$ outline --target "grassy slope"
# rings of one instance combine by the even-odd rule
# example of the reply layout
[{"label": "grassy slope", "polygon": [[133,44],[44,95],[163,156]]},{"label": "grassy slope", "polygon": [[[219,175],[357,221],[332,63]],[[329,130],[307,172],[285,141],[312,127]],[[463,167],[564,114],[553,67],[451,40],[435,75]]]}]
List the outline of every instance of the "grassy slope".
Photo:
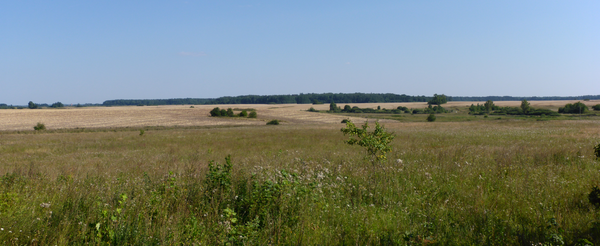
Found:
[{"label": "grassy slope", "polygon": [[[584,237],[596,244],[600,242],[600,213],[586,201],[590,188],[599,182],[600,170],[592,152],[600,137],[599,121],[482,121],[476,122],[390,123],[385,126],[397,134],[389,161],[374,166],[363,158],[364,152],[358,147],[344,145],[339,125],[305,126],[263,126],[230,128],[149,130],[141,137],[138,131],[96,132],[64,132],[33,134],[0,134],[0,228],[0,240],[8,244],[71,244],[111,242],[115,244],[172,244],[176,242],[214,244],[228,242],[254,244],[418,244],[434,242],[444,245],[485,244],[494,245],[527,244],[550,241],[552,234],[561,236],[568,245]],[[233,158],[232,184],[230,190],[206,181],[208,161],[215,160],[222,164],[229,153]]]}]

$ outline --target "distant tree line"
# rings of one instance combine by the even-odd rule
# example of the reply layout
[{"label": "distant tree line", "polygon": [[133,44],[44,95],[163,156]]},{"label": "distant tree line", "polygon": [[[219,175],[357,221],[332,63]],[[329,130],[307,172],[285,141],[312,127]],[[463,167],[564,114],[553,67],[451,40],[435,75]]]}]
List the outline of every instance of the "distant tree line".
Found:
[{"label": "distant tree line", "polygon": [[323,93],[319,94],[315,93],[309,94],[275,95],[268,95],[264,96],[256,95],[249,95],[230,97],[222,97],[214,99],[207,98],[205,99],[195,99],[191,98],[179,99],[154,99],[132,100],[127,99],[111,100],[106,101],[101,105],[108,106],[124,106],[147,105],[171,105],[194,104],[321,104],[322,102],[353,103],[375,103],[398,102],[427,102],[432,97],[420,96],[410,96],[403,94],[401,95],[389,93]]},{"label": "distant tree line", "polygon": [[524,97],[502,96],[492,96],[476,97],[456,96],[448,97],[448,101],[486,101],[490,100],[495,101],[519,101],[526,100],[530,101],[553,100],[583,100],[581,99],[595,100],[600,99],[600,95],[586,95],[582,96],[567,96],[563,97],[559,96],[533,97]]},{"label": "distant tree line", "polygon": [[173,105],[196,104],[206,104],[211,100],[215,100],[213,99],[191,98],[182,98],[178,99],[129,99],[107,100],[102,103],[103,106],[133,106],[140,105],[138,106],[146,105],[144,106],[161,105]]},{"label": "distant tree line", "polygon": [[220,109],[219,107],[215,107],[210,111],[210,115],[213,117],[240,117],[257,118],[257,114],[255,110],[251,110],[249,114],[246,109],[242,109],[240,113],[236,114],[234,112],[232,108],[224,109]]}]

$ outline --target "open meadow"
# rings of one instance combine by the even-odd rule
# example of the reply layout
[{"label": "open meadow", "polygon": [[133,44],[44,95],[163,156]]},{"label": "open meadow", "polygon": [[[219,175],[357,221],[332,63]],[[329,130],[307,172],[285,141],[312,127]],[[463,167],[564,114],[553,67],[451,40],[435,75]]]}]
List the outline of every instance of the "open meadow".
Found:
[{"label": "open meadow", "polygon": [[[475,102],[451,102],[443,106],[458,111],[460,122],[445,121],[425,122],[426,115],[401,115],[405,120],[384,119],[380,121],[387,131],[396,134],[386,161],[372,162],[362,147],[346,145],[340,121],[348,118],[360,126],[366,119],[360,114],[351,115],[307,112],[308,107],[326,111],[330,105],[205,105],[128,107],[0,110],[0,241],[7,245],[175,245],[558,245],[600,244],[600,210],[588,201],[592,187],[600,184],[600,162],[594,156],[594,147],[600,143],[600,118],[596,116],[563,118],[548,121],[525,118],[496,119],[466,115],[465,108]],[[254,108],[259,114],[257,119],[209,117],[209,111],[216,106],[223,108]],[[426,103],[376,103],[372,104],[349,104],[363,107],[426,107]],[[530,106],[555,109],[570,101],[551,102],[532,101]],[[49,130],[35,132],[32,126],[42,121]],[[264,125],[270,119],[282,120],[279,126]],[[520,102],[496,102],[501,106],[518,106]],[[588,106],[600,103],[591,101]]]}]

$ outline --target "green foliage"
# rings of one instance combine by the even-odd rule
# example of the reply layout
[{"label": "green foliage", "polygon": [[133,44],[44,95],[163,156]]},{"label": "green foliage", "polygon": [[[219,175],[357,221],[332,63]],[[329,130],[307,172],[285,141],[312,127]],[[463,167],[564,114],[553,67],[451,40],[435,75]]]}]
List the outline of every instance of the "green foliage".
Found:
[{"label": "green foliage", "polygon": [[251,111],[248,116],[250,118],[257,118],[257,112],[255,111]]},{"label": "green foliage", "polygon": [[344,124],[349,122],[349,119],[344,119],[340,122],[343,123],[344,123]]},{"label": "green foliage", "polygon": [[344,135],[348,135],[351,137],[344,142],[352,146],[356,144],[365,148],[367,152],[367,154],[374,158],[377,161],[386,160],[386,154],[392,150],[390,144],[395,137],[393,133],[388,133],[385,128],[380,125],[378,121],[375,122],[375,128],[373,132],[368,132],[368,121],[361,128],[357,128],[351,121],[346,122],[346,127],[341,129]]},{"label": "green foliage", "polygon": [[228,108],[226,112],[226,115],[229,117],[234,117],[235,115],[232,109],[230,108]]},{"label": "green foliage", "polygon": [[28,106],[29,109],[37,109],[38,107],[39,106],[31,101],[29,101]]},{"label": "green foliage", "polygon": [[595,156],[597,159],[600,158],[600,144],[596,145],[594,148],[594,152]]},{"label": "green foliage", "polygon": [[225,158],[226,162],[224,165],[215,164],[214,161],[210,161],[208,166],[209,168],[205,181],[205,197],[210,200],[213,200],[217,198],[221,198],[226,195],[230,191],[232,182],[231,180],[232,164],[230,154]]},{"label": "green foliage", "polygon": [[140,131],[139,136],[143,136],[145,132],[144,129],[140,129],[139,131],[139,133]]},{"label": "green foliage", "polygon": [[339,112],[342,110],[333,102],[330,103],[329,111],[334,112]]},{"label": "green foliage", "polygon": [[51,107],[54,108],[62,108],[65,106],[60,102],[56,102],[52,104]]},{"label": "green foliage", "polygon": [[247,117],[248,115],[247,111],[245,110],[244,110],[240,112],[239,116],[242,117]]},{"label": "green foliage", "polygon": [[428,104],[434,104],[439,106],[439,105],[447,103],[447,97],[443,94],[439,95],[435,93],[432,99],[428,101]]},{"label": "green foliage", "polygon": [[223,116],[228,116],[227,111],[228,110],[222,109],[220,111],[220,115]]},{"label": "green foliage", "polygon": [[436,120],[436,116],[433,114],[431,114],[425,119],[429,122],[434,122]]},{"label": "green foliage", "polygon": [[266,125],[278,125],[280,124],[279,120],[273,119],[275,120],[272,120],[266,123]]},{"label": "green foliage", "polygon": [[221,110],[217,107],[213,108],[210,112],[210,114],[212,117],[216,117],[221,116]]},{"label": "green foliage", "polygon": [[35,131],[37,131],[46,130],[46,126],[42,123],[38,122],[36,126],[33,127]]},{"label": "green foliage", "polygon": [[495,105],[494,105],[493,101],[489,100],[484,104],[484,106],[485,110],[489,113],[490,112],[493,110]]},{"label": "green foliage", "polygon": [[592,106],[593,110],[598,111],[600,111],[600,104],[599,104]]},{"label": "green foliage", "polygon": [[565,107],[563,107],[559,108],[558,112],[560,113],[571,114],[579,114],[586,113],[589,111],[588,107],[584,104],[580,102],[576,102],[578,103],[570,104],[566,104]]},{"label": "green foliage", "polygon": [[520,107],[524,114],[528,114],[530,110],[530,103],[526,100],[522,100]]},{"label": "green foliage", "polygon": [[600,189],[598,186],[594,186],[589,194],[588,193],[588,198],[589,202],[597,208],[600,208]]},{"label": "green foliage", "polygon": [[315,109],[312,107],[311,107],[307,110],[310,112],[319,112],[319,111]]}]

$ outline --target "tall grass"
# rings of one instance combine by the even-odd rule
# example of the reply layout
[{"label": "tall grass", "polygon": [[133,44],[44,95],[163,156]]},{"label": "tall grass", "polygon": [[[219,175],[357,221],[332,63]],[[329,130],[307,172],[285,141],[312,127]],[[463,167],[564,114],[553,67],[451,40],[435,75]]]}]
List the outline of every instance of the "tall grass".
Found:
[{"label": "tall grass", "polygon": [[388,156],[389,161],[373,166],[360,147],[345,145],[339,129],[343,125],[259,127],[148,130],[142,137],[138,131],[94,132],[63,132],[32,134],[0,134],[0,240],[6,244],[143,244],[264,245],[268,244],[331,245],[424,245],[530,245],[539,243],[572,245],[583,239],[599,244],[600,240],[600,213],[587,199],[587,195],[600,179],[600,169],[593,155],[593,148],[600,140],[600,123],[596,121],[502,122],[487,121],[452,123],[405,123],[387,124],[386,128],[395,132],[394,149]]}]

